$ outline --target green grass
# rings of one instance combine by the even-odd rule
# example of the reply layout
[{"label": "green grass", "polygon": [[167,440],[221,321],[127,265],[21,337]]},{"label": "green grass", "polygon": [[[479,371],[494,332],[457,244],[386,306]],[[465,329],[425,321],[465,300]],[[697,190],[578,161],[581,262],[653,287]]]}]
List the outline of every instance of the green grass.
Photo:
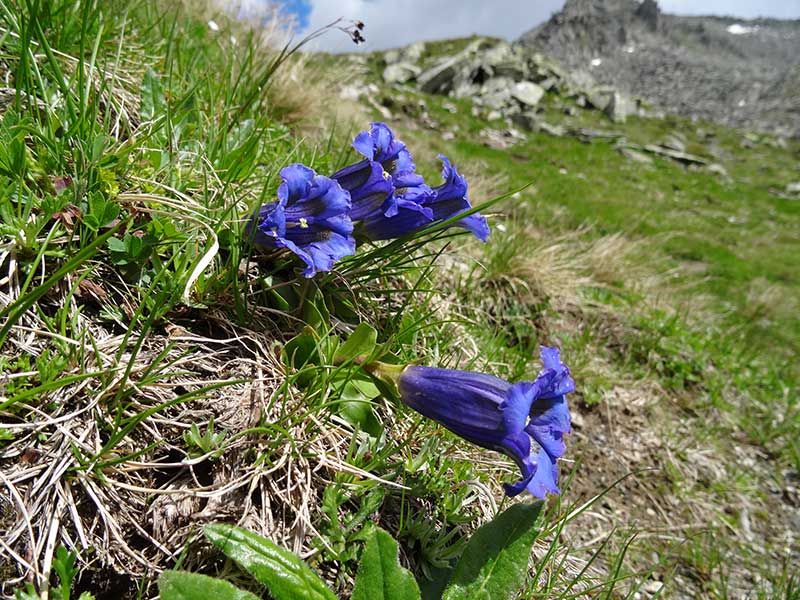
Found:
[{"label": "green grass", "polygon": [[[697,152],[707,152],[709,132],[733,181],[657,159],[650,168],[629,164],[610,144],[532,134],[508,151],[485,148],[478,139],[485,122],[471,116],[469,102],[416,95],[443,128],[460,127],[453,141],[394,122],[428,180],[437,181],[436,152],[449,154],[473,182],[473,204],[534,183],[491,209],[494,235],[485,247],[445,231],[365,250],[313,283],[298,279],[290,262],[249,255],[242,225],[255,207],[274,198],[280,167],[299,160],[326,174],[347,163],[351,134],[367,123],[336,123],[310,99],[329,96],[327,78],[267,45],[259,34],[203,7],[154,2],[0,2],[0,63],[16,96],[0,116],[0,468],[8,495],[0,496],[4,594],[20,588],[29,575],[43,592],[63,553],[53,558],[52,545],[64,546],[78,558],[73,591],[118,598],[148,597],[158,568],[194,568],[214,575],[231,570],[196,532],[213,520],[240,522],[301,554],[342,594],[351,590],[364,522],[376,521],[399,539],[403,561],[424,581],[454,562],[471,530],[492,516],[513,467],[494,453],[477,452],[450,433],[380,395],[358,364],[337,360],[337,351],[361,321],[374,325],[383,359],[487,371],[509,379],[532,378],[538,343],[558,344],[579,385],[575,406],[586,422],[571,439],[564,496],[550,501],[546,532],[525,593],[530,597],[572,597],[589,587],[606,597],[632,596],[653,575],[719,598],[738,591],[745,567],[762,573],[758,594],[797,594],[792,562],[766,562],[784,543],[775,531],[788,521],[768,485],[782,489],[799,469],[797,383],[798,319],[798,204],[773,193],[795,178],[800,145],[742,147],[740,134],[709,124],[635,118],[617,128],[633,143],[645,143],[678,128]],[[674,533],[663,524],[639,536],[643,512],[621,510],[613,527],[590,515],[604,499],[576,508],[603,492],[615,508],[626,505],[619,497],[680,498],[669,510],[680,526],[707,518],[702,535]],[[460,50],[467,39],[427,45],[427,59]],[[735,534],[746,508],[756,536],[743,545]],[[630,451],[626,439],[635,439],[646,459],[614,462]],[[609,127],[596,114],[581,112],[575,125]],[[340,58],[322,57],[326,77],[335,78]],[[549,98],[545,117],[558,123],[562,114]],[[614,425],[620,439],[593,437]],[[215,33],[206,23],[212,16],[223,28]],[[659,471],[648,479],[638,471],[649,466]],[[714,456],[698,468],[694,454]],[[737,470],[738,452],[752,462]]]},{"label": "green grass", "polygon": [[[788,183],[797,179],[798,140],[778,144],[769,136],[756,136],[756,144],[743,144],[744,134],[709,123],[693,123],[671,115],[665,119],[631,118],[624,124],[611,124],[599,112],[583,111],[568,119],[559,106],[571,101],[547,95],[541,116],[551,123],[618,131],[632,144],[655,143],[674,131],[682,134],[690,151],[724,165],[728,178],[658,158],[645,167],[628,161],[606,140],[584,143],[575,138],[532,133],[507,150],[486,148],[480,135],[487,120],[472,115],[470,101],[419,94],[406,88],[381,90],[380,97],[398,115],[409,105],[438,124],[436,130],[456,132],[449,143],[419,127],[400,128],[405,138],[423,146],[427,160],[436,152],[445,153],[475,179],[500,176],[506,190],[534,184],[502,207],[503,237],[472,253],[477,263],[467,277],[456,276],[458,311],[483,363],[503,376],[516,377],[530,370],[537,343],[558,343],[570,360],[593,426],[598,412],[623,408],[611,401],[622,387],[656,399],[639,422],[639,408],[617,418],[663,436],[679,454],[675,473],[655,455],[649,465],[665,470],[653,492],[660,501],[678,496],[682,505],[667,523],[690,523],[709,510],[725,518],[711,518],[668,552],[664,542],[636,541],[627,552],[626,568],[646,569],[652,554],[664,555],[675,591],[693,579],[701,593],[720,598],[748,590],[758,594],[791,594],[796,585],[784,577],[797,558],[771,561],[784,552],[782,544],[765,538],[782,531],[789,506],[764,489],[786,486],[786,477],[800,468],[797,437],[800,333],[796,316],[800,274],[795,256],[799,246],[797,201],[780,195]],[[724,472],[724,477],[703,478],[688,447],[703,449]],[[605,546],[604,568],[610,568],[625,546],[622,534]],[[741,542],[741,514],[754,522],[755,538]],[[742,449],[764,452],[747,467],[740,466]],[[609,457],[590,469],[610,467],[620,443],[612,443]],[[741,580],[746,571],[760,572],[758,584]],[[599,476],[579,470],[576,478],[597,481]],[[603,246],[617,235],[622,243],[603,252]],[[636,436],[641,432],[624,427],[616,434]],[[426,177],[436,177],[428,162]],[[505,128],[501,120],[488,126]],[[454,283],[448,272],[444,286]]]}]

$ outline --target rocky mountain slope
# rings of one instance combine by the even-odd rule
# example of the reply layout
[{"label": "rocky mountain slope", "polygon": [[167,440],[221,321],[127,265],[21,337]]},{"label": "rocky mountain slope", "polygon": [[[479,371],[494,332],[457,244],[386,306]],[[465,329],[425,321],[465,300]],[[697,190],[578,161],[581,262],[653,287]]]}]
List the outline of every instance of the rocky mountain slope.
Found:
[{"label": "rocky mountain slope", "polygon": [[760,129],[787,136],[800,136],[800,20],[787,21],[768,19],[747,21],[725,17],[682,17],[662,13],[654,0],[568,0],[562,11],[521,37],[521,43],[557,60],[570,70],[584,72],[600,84],[613,86],[628,95],[643,97],[668,111],[691,117],[711,119],[733,126]]}]

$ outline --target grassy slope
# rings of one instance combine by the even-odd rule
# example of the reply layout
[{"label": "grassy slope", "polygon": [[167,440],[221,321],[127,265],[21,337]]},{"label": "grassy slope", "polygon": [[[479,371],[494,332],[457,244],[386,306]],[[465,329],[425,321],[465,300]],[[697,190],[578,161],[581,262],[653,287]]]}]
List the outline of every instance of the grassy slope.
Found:
[{"label": "grassy slope", "polygon": [[[573,574],[612,524],[638,529],[649,509],[674,515],[646,528],[620,573],[641,570],[636,583],[676,573],[694,589],[725,595],[729,575],[740,590],[743,570],[761,571],[769,584],[781,588],[783,540],[771,530],[786,525],[782,500],[798,458],[792,355],[799,339],[790,301],[796,288],[797,206],[769,195],[769,188],[791,179],[798,148],[741,150],[738,134],[710,127],[727,153],[731,184],[659,161],[651,168],[631,167],[609,145],[533,135],[507,152],[488,149],[475,140],[483,125],[461,101],[455,115],[442,108],[443,99],[423,97],[440,130],[415,129],[413,119],[392,121],[414,149],[425,176],[436,178],[435,152],[448,152],[469,175],[476,203],[482,189],[502,192],[535,182],[496,216],[494,238],[486,248],[454,239],[430,273],[426,256],[403,264],[405,252],[342,264],[347,286],[336,276],[322,279],[319,292],[272,266],[243,263],[240,216],[273,196],[278,168],[299,159],[326,173],[347,159],[348,134],[301,135],[298,118],[327,88],[312,88],[319,75],[296,69],[294,80],[269,73],[272,58],[241,30],[215,14],[224,31],[215,34],[202,19],[142,1],[127,8],[65,1],[38,15],[39,31],[18,5],[3,2],[2,60],[11,84],[48,105],[36,110],[18,104],[2,114],[2,303],[14,307],[2,350],[2,472],[13,501],[1,498],[4,538],[18,556],[4,555],[3,580],[20,582],[27,547],[39,572],[49,573],[53,562],[42,541],[49,536],[78,553],[83,569],[75,587],[114,597],[134,596],[158,567],[170,566],[200,524],[220,519],[240,521],[305,554],[342,591],[350,585],[360,525],[372,517],[400,538],[405,559],[420,573],[430,574],[459,552],[466,532],[492,514],[501,481],[512,477],[509,462],[475,450],[405,410],[377,402],[373,437],[355,435],[341,397],[365,398],[342,382],[356,375],[347,369],[329,369],[333,338],[344,337],[360,317],[373,322],[393,355],[432,364],[469,366],[510,377],[530,377],[538,342],[560,343],[582,387],[572,451],[585,462],[565,471],[573,479],[564,501],[575,506],[633,468],[657,466],[659,474],[629,479],[609,494],[609,509],[550,539],[551,560],[540,558],[529,592],[552,597],[549,586],[610,586],[612,562],[622,556],[623,538],[613,537],[595,570],[576,578]],[[183,565],[213,571],[224,567],[198,543]],[[624,127],[631,141],[657,134],[664,121],[633,121]],[[303,329],[305,321],[317,329],[281,355],[280,346]],[[748,545],[739,545],[743,514],[752,522]],[[203,255],[214,258],[199,278],[192,276]],[[439,131],[459,125],[455,140],[442,142]],[[96,241],[119,220],[114,242]],[[558,539],[578,547],[563,561]],[[568,507],[552,502],[550,523]],[[667,281],[665,270],[691,265]]]},{"label": "grassy slope", "polygon": [[[800,284],[800,263],[793,259],[800,248],[798,202],[782,194],[788,182],[797,180],[800,145],[796,139],[782,146],[766,136],[747,141],[741,132],[669,116],[663,119],[632,117],[624,124],[612,124],[596,111],[581,111],[567,118],[561,108],[571,101],[547,94],[541,116],[551,124],[617,131],[633,144],[655,143],[674,131],[684,136],[688,150],[723,165],[730,177],[687,168],[671,160],[656,158],[650,166],[632,162],[616,151],[613,141],[583,141],[533,132],[506,150],[487,147],[480,134],[485,128],[505,129],[505,123],[474,116],[469,101],[429,96],[408,88],[382,89],[377,100],[392,111],[404,136],[426,149],[426,176],[435,177],[433,154],[443,151],[475,181],[493,179],[492,192],[534,184],[506,203],[494,221],[505,227],[486,248],[475,251],[477,264],[461,285],[458,312],[477,324],[468,328],[483,361],[505,375],[518,377],[527,370],[537,342],[559,343],[575,365],[586,422],[575,437],[586,463],[576,472],[573,492],[591,495],[604,483],[637,468],[657,468],[658,475],[641,475],[644,490],[625,484],[606,517],[618,527],[627,528],[635,521],[648,524],[643,538],[662,538],[634,545],[633,565],[653,551],[662,558],[678,555],[672,592],[687,586],[720,596],[759,588],[748,571],[766,571],[774,582],[797,565],[796,547],[785,529],[797,526],[792,516],[797,499],[784,500],[800,465],[798,436],[798,355],[800,336],[796,315]],[[364,77],[379,84],[382,65],[379,54],[368,61]],[[459,42],[433,46],[447,55]],[[444,131],[454,132],[450,142],[440,138]],[[624,499],[647,494],[643,502]],[[605,528],[587,525],[594,535]],[[473,203],[485,198],[472,193]]]}]

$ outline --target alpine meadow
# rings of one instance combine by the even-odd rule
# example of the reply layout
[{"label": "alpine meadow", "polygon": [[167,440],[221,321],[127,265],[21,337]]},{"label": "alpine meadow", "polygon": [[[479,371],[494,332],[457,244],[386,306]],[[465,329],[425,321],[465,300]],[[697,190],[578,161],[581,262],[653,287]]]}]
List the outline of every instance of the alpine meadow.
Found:
[{"label": "alpine meadow", "polygon": [[[423,42],[383,51],[359,52],[371,24],[340,19],[302,38],[276,7],[254,14],[211,0],[0,0],[0,597],[18,600],[278,600],[729,599],[800,600],[800,125],[800,22],[665,15],[654,0],[568,0],[562,11],[513,42],[482,36]],[[352,54],[311,51],[321,35],[352,41]]]}]

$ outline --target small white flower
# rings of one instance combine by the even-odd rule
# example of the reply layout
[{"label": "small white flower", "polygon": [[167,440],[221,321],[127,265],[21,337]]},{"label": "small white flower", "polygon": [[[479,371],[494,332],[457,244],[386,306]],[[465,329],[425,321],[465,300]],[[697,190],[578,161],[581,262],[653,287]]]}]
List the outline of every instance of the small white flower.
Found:
[{"label": "small white flower", "polygon": [[209,29],[214,32],[218,32],[220,29],[219,25],[213,20],[209,20],[207,24],[208,24]]}]

